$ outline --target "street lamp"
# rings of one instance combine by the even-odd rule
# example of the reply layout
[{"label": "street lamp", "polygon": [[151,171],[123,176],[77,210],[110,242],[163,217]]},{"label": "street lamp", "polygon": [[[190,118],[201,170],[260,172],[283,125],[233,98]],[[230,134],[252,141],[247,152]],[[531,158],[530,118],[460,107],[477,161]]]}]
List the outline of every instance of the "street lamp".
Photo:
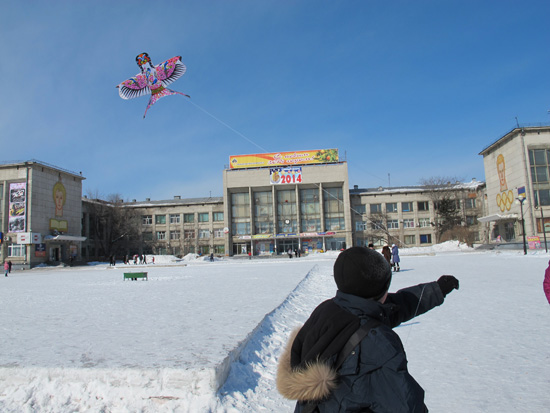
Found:
[{"label": "street lamp", "polygon": [[524,255],[528,254],[527,253],[526,244],[525,226],[524,222],[523,209],[523,202],[524,204],[526,198],[521,196],[515,199],[520,203],[521,219],[522,225],[523,241],[523,245]]}]

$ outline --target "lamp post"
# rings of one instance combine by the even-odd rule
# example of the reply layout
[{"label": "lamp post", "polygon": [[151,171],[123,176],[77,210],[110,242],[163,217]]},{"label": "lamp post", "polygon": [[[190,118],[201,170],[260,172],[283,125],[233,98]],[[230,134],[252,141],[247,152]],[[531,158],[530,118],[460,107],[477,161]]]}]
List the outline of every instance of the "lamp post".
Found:
[{"label": "lamp post", "polygon": [[523,245],[524,255],[528,254],[527,253],[526,244],[525,225],[524,223],[523,208],[523,202],[524,204],[526,198],[521,196],[515,199],[520,203],[521,219],[522,225]]}]

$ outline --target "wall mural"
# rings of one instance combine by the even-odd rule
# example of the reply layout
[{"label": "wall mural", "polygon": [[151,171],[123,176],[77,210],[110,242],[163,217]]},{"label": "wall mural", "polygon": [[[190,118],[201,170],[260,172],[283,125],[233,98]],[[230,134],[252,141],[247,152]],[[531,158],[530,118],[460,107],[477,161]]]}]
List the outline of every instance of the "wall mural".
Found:
[{"label": "wall mural", "polygon": [[52,192],[55,209],[55,218],[50,219],[50,230],[61,232],[66,232],[68,229],[68,221],[59,218],[63,217],[63,208],[66,202],[67,196],[65,186],[59,181],[54,184]]},{"label": "wall mural", "polygon": [[496,196],[496,202],[501,211],[502,212],[506,211],[510,211],[514,198],[513,191],[508,189],[506,180],[505,165],[504,155],[499,154],[496,161],[497,165],[497,170],[499,178],[500,188],[500,192]]}]

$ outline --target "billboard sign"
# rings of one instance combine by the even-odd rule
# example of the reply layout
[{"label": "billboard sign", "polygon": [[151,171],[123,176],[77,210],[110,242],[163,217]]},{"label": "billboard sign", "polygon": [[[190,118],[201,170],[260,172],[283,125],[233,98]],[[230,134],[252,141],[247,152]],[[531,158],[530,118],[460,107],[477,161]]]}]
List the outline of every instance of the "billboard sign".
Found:
[{"label": "billboard sign", "polygon": [[231,169],[258,168],[264,167],[285,166],[310,164],[334,163],[339,161],[338,154],[338,149],[322,149],[320,150],[298,151],[243,155],[238,155],[230,156],[229,163]]}]

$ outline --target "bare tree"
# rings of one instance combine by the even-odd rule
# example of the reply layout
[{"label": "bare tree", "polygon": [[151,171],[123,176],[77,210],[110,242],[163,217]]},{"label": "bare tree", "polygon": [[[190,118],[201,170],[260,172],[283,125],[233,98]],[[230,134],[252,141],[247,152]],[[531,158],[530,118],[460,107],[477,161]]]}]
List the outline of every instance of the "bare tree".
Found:
[{"label": "bare tree", "polygon": [[420,180],[420,184],[426,188],[428,197],[433,201],[436,217],[436,222],[435,222],[437,242],[441,240],[443,234],[447,232],[455,230],[462,225],[463,219],[461,215],[460,202],[460,191],[457,191],[457,185],[461,185],[461,179],[454,177],[436,177],[438,176]]},{"label": "bare tree", "polygon": [[90,229],[96,244],[96,249],[102,256],[106,257],[113,255],[126,254],[140,238],[139,217],[134,208],[127,207],[119,194],[112,194],[108,196],[106,200],[100,199],[97,193],[88,195],[90,201],[88,206],[91,224]]}]

